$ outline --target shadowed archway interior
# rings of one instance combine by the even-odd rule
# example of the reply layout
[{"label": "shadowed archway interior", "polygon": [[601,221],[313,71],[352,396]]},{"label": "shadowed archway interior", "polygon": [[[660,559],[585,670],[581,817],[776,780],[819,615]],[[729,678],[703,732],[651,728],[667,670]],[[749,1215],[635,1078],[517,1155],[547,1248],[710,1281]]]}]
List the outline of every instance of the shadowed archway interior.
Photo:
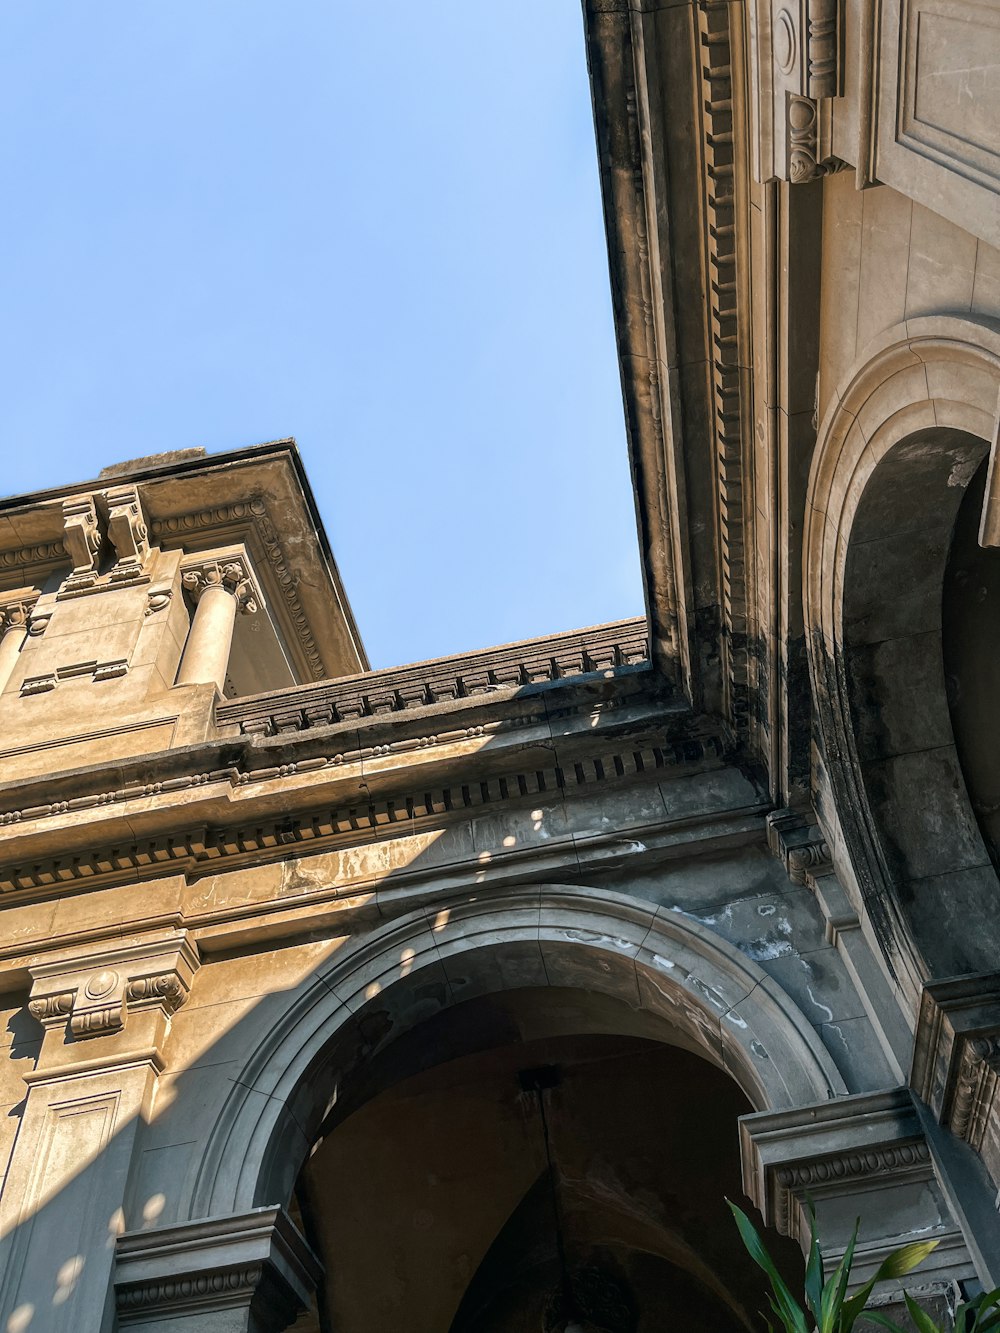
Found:
[{"label": "shadowed archway interior", "polygon": [[[390,1044],[357,1082],[344,1088],[296,1185],[295,1201],[302,1225],[327,1270],[313,1316],[316,1328],[346,1328],[363,1333],[401,1327],[419,1333],[546,1333],[561,1280],[559,1239],[573,1287],[592,1326],[610,1333],[649,1333],[680,1317],[692,1333],[748,1330],[761,1298],[760,1276],[743,1252],[724,1200],[741,1194],[736,1118],[753,1109],[732,1078],[691,1052],[654,1039],[655,1024],[631,1021],[621,1002],[581,991],[527,989],[486,996],[453,1006]],[[523,1092],[519,1073],[543,1065],[555,1067],[558,1084],[543,1092],[551,1151],[547,1152],[535,1094]],[[793,1246],[775,1238],[793,1278],[800,1261]]]}]

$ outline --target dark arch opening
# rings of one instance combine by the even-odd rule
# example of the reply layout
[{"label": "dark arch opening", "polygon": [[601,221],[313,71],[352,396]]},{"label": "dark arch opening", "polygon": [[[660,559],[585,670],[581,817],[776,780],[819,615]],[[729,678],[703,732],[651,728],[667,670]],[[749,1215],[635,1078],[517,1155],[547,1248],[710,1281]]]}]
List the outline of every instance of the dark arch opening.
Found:
[{"label": "dark arch opening", "polygon": [[[557,1067],[560,1082],[545,1095],[554,1174],[568,1267],[591,1303],[592,1327],[612,1333],[649,1333],[680,1324],[693,1333],[748,1330],[762,1299],[761,1276],[744,1253],[724,1200],[742,1197],[737,1118],[753,1108],[732,1078],[699,1055],[663,1041],[664,1028],[609,997],[582,991],[525,988],[464,1001],[436,1014],[391,1043],[344,1087],[296,1184],[295,1197],[303,1228],[327,1267],[327,1275],[310,1328],[335,1328],[344,1333],[379,1333],[391,1327],[424,1333],[545,1333],[547,1309],[560,1280],[548,1160],[534,1095],[523,1092],[518,1072],[543,1064]],[[793,1242],[770,1236],[793,1283],[802,1259]]]},{"label": "dark arch opening", "polygon": [[[976,502],[968,488],[986,452],[986,442],[964,432],[938,427],[912,435],[889,451],[872,476],[857,509],[844,574],[844,651],[853,733],[867,800],[899,906],[929,972],[940,977],[995,967],[997,876],[970,801],[946,686],[943,626],[951,638],[960,620],[965,641],[978,637],[973,615],[944,593],[954,538],[966,551],[964,532]],[[957,642],[954,650],[967,663],[968,652]]]}]

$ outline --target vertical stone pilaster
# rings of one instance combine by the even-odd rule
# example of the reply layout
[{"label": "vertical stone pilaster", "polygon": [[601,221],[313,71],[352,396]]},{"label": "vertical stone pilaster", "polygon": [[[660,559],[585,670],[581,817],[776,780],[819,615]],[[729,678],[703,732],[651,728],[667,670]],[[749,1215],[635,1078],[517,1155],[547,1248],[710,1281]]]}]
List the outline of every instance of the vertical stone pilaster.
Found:
[{"label": "vertical stone pilaster", "polygon": [[0,1329],[44,1329],[49,1333],[104,1333],[110,1326],[110,1285],[115,1238],[123,1228],[127,1191],[137,1137],[149,1114],[162,1064],[161,1051],[172,1013],[186,996],[199,959],[185,933],[167,930],[96,946],[87,954],[69,952],[35,967],[29,1010],[45,1031],[38,1067],[25,1076],[27,1097],[0,1204]]}]

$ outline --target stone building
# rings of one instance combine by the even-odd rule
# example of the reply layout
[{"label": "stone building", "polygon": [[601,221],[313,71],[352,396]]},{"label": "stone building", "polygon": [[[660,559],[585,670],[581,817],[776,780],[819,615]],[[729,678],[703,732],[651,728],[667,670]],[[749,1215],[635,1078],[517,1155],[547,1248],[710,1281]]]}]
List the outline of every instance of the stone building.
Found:
[{"label": "stone building", "polygon": [[1000,473],[991,473],[1000,380],[1000,8],[973,0],[586,0],[584,18],[648,617],[392,670],[370,670],[294,445],[148,459],[0,506],[0,857],[3,1061],[0,1326],[6,1333],[328,1330],[332,1333],[633,1333],[750,1330],[762,1301],[759,1275],[742,1252],[723,1199],[750,1196],[792,1274],[812,1198],[831,1254],[860,1214],[859,1280],[903,1237],[941,1242],[908,1285],[940,1313],[963,1284],[1000,1282],[1000,914],[998,910]]}]

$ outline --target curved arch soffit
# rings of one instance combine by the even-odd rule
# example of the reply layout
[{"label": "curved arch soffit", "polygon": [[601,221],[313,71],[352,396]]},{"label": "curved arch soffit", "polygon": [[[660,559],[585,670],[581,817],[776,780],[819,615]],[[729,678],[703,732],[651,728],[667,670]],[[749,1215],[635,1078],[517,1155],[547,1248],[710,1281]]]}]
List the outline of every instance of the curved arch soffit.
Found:
[{"label": "curved arch soffit", "polygon": [[449,905],[435,917],[416,912],[351,945],[312,976],[260,1042],[230,1092],[206,1149],[190,1203],[189,1217],[204,1217],[274,1202],[285,1203],[337,1091],[337,1076],[425,1019],[463,1000],[506,990],[546,986],[591,991],[614,997],[662,1022],[664,1040],[695,1049],[732,1075],[756,1109],[781,1109],[845,1094],[846,1086],[831,1056],[797,1005],[755,962],[699,923],[676,912],[638,903],[633,898],[569,886],[545,886],[539,891]]},{"label": "curved arch soffit", "polygon": [[843,643],[844,574],[853,525],[863,494],[878,465],[897,444],[917,433],[943,427],[990,441],[995,435],[1000,391],[1000,323],[957,316],[929,316],[897,324],[868,344],[837,391],[822,421],[808,481],[803,549],[804,616],[811,653],[819,636],[830,653]]},{"label": "curved arch soffit", "polygon": [[821,425],[808,481],[803,547],[804,620],[815,707],[841,826],[853,867],[875,917],[876,928],[900,964],[915,999],[926,971],[894,896],[893,882],[864,783],[851,713],[847,655],[846,611],[851,595],[848,564],[859,511],[878,470],[897,446],[918,437],[956,456],[948,484],[964,491],[975,468],[954,442],[960,437],[976,437],[986,448],[995,435],[1000,387],[1000,322],[954,315],[937,315],[906,321],[883,332],[865,348],[834,396]]}]

